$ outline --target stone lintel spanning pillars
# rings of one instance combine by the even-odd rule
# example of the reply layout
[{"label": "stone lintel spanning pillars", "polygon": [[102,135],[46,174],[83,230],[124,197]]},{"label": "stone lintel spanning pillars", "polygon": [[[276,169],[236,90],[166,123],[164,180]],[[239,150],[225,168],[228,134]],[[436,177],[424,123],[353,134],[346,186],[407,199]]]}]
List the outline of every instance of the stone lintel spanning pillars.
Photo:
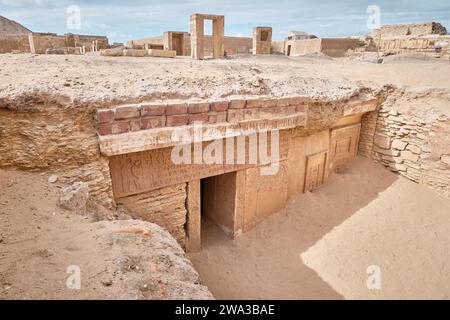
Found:
[{"label": "stone lintel spanning pillars", "polygon": [[257,27],[253,28],[253,54],[271,54],[272,42],[272,27]]},{"label": "stone lintel spanning pillars", "polygon": [[213,55],[213,59],[224,58],[224,19],[225,19],[223,15],[201,14],[196,13],[196,14],[191,15],[190,19],[191,37],[191,58],[200,60],[204,58],[204,20],[212,20],[212,24],[213,28],[212,33]]}]

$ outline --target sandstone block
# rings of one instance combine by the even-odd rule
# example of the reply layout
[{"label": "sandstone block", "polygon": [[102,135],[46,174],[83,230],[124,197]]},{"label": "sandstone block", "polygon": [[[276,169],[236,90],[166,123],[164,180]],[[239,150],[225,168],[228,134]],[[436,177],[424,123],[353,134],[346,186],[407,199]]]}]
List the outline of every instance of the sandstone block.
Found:
[{"label": "sandstone block", "polygon": [[244,120],[244,110],[231,110],[231,109],[227,111],[227,121],[230,122],[238,122]]},{"label": "sandstone block", "polygon": [[419,147],[414,145],[409,144],[406,149],[410,151],[415,154],[420,154],[422,151],[423,150]]},{"label": "sandstone block", "polygon": [[112,124],[111,133],[114,134],[119,134],[123,133],[131,131],[130,130],[130,126],[129,121],[116,121]]},{"label": "sandstone block", "polygon": [[153,116],[158,116],[165,115],[166,110],[166,106],[164,105],[145,105],[141,107],[140,114],[142,117]]},{"label": "sandstone block", "polygon": [[206,123],[209,122],[209,115],[206,113],[200,113],[196,114],[190,114],[189,117],[188,123],[191,124],[195,123],[196,122],[202,122]]},{"label": "sandstone block", "polygon": [[141,120],[139,119],[133,119],[131,120],[130,121],[130,131],[137,131],[141,130]]},{"label": "sandstone block", "polygon": [[374,146],[374,151],[383,155],[391,156],[396,157],[400,155],[400,151],[396,150],[388,150],[380,148],[376,146]]},{"label": "sandstone block", "polygon": [[222,112],[228,110],[229,102],[227,101],[218,101],[220,102],[215,102],[211,103],[211,111],[220,112]]},{"label": "sandstone block", "polygon": [[138,118],[140,115],[140,111],[138,106],[122,106],[124,107],[119,107],[115,109],[115,113],[114,118],[117,120],[129,119],[134,118]]},{"label": "sandstone block", "polygon": [[114,119],[114,110],[112,109],[100,109],[102,110],[97,110],[97,117],[98,123],[112,123]]},{"label": "sandstone block", "polygon": [[185,104],[177,104],[167,105],[166,108],[166,112],[165,110],[166,115],[177,115],[186,114],[188,109],[187,104],[183,103]]},{"label": "sandstone block", "polygon": [[212,124],[212,123],[216,123],[227,122],[227,112],[225,111],[223,112],[210,112],[209,114],[209,118],[208,122]]},{"label": "sandstone block", "polygon": [[123,56],[138,57],[144,57],[148,55],[148,54],[147,50],[141,49],[124,49],[123,52]]},{"label": "sandstone block", "polygon": [[450,165],[450,155],[442,155],[441,157],[441,161],[446,164],[449,165]]},{"label": "sandstone block", "polygon": [[413,162],[417,162],[419,158],[419,156],[409,151],[402,151],[401,154],[401,158],[404,158],[402,159],[407,160]]},{"label": "sandstone block", "polygon": [[241,109],[245,108],[246,104],[246,100],[231,100],[229,104],[229,109]]},{"label": "sandstone block", "polygon": [[170,115],[172,116],[167,116],[166,125],[167,126],[178,126],[187,125],[189,122],[189,116],[187,115]]},{"label": "sandstone block", "polygon": [[392,147],[399,150],[405,150],[405,149],[408,144],[408,143],[398,139],[394,139],[392,142]]},{"label": "sandstone block", "polygon": [[296,112],[306,112],[306,105],[297,105],[295,109]]},{"label": "sandstone block", "polygon": [[147,52],[148,56],[157,57],[172,58],[176,57],[176,51],[174,50],[169,50],[153,49],[149,49]]},{"label": "sandstone block", "polygon": [[116,47],[118,48],[106,49],[102,49],[100,52],[101,56],[123,56],[123,52],[125,48],[126,47]]},{"label": "sandstone block", "polygon": [[164,116],[152,116],[148,117],[142,117],[140,120],[140,128],[141,130],[145,130],[149,129],[156,128],[164,127],[166,123],[166,117]]},{"label": "sandstone block", "polygon": [[377,133],[374,137],[374,144],[379,147],[385,149],[389,149],[390,147],[390,138],[387,136],[382,135],[378,134]]},{"label": "sandstone block", "polygon": [[210,109],[210,104],[208,103],[189,103],[188,108],[188,113],[192,114],[203,113],[208,112]]},{"label": "sandstone block", "polygon": [[107,135],[112,134],[112,123],[100,123],[98,126],[98,134],[101,135]]},{"label": "sandstone block", "polygon": [[88,184],[81,182],[76,182],[70,186],[62,189],[61,194],[58,201],[58,205],[62,208],[68,210],[73,211],[78,214],[84,215],[86,212],[87,202],[89,197],[89,193]]}]

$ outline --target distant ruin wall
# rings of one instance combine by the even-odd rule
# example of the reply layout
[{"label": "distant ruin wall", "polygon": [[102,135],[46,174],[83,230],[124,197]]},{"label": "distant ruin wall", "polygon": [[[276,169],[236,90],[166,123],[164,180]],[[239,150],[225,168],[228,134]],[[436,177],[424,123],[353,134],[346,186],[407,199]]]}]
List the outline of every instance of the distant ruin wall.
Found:
[{"label": "distant ruin wall", "polygon": [[360,43],[359,39],[343,38],[321,38],[321,52],[331,57],[344,57],[349,49],[355,49],[358,45]]},{"label": "distant ruin wall", "polygon": [[438,35],[447,35],[447,29],[439,23],[435,22],[428,22],[430,23],[414,24],[392,25],[383,26],[375,31],[370,35],[375,38],[379,38],[405,36],[420,36],[437,34]]},{"label": "distant ruin wall", "polygon": [[436,190],[445,196],[450,196],[450,112],[448,108],[448,96],[427,97],[426,95],[408,100],[408,94],[396,100],[396,98],[389,98],[379,109],[362,117],[362,126],[359,153],[364,156],[376,160],[391,170],[412,180]]},{"label": "distant ruin wall", "polygon": [[298,56],[310,54],[317,53],[321,52],[321,39],[317,38],[316,39],[294,40],[289,40],[285,42],[285,47],[284,52],[289,56]]},{"label": "distant ruin wall", "polygon": [[29,40],[28,35],[19,35],[15,36],[0,36],[0,54],[3,53],[10,53],[15,51],[20,52],[30,52]]},{"label": "distant ruin wall", "polygon": [[440,51],[450,51],[450,36],[428,36],[426,37],[403,37],[378,39],[374,39],[375,43],[379,46],[380,51],[387,52],[401,53],[412,52],[419,52],[434,51],[434,49],[439,48]]},{"label": "distant ruin wall", "polygon": [[29,35],[29,40],[30,52],[38,54],[45,54],[48,49],[61,49],[66,48],[85,47],[85,51],[91,51],[94,45],[95,45],[98,50],[108,48],[108,41],[107,37],[101,36],[80,35],[74,34],[59,35],[51,33],[33,33]]}]

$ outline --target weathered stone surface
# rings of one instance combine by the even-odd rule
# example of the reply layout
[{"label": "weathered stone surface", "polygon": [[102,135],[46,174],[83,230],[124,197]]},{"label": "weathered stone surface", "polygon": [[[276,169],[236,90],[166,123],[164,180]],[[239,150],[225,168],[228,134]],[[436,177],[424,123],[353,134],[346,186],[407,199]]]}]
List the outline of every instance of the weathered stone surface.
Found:
[{"label": "weathered stone surface", "polygon": [[401,151],[405,150],[405,149],[408,144],[408,143],[398,139],[394,139],[392,142],[392,148],[394,148],[398,150],[402,150]]},{"label": "weathered stone surface", "polygon": [[208,103],[189,103],[188,106],[188,113],[193,114],[201,113],[205,113],[209,111],[210,109],[210,104]]},{"label": "weathered stone surface", "polygon": [[417,162],[419,158],[418,155],[415,154],[409,151],[402,151],[401,154],[401,158],[405,160],[407,160],[413,162]]},{"label": "weathered stone surface", "polygon": [[387,136],[386,136],[379,134],[375,134],[374,140],[374,144],[379,147],[385,149],[389,149],[390,147],[390,138]]},{"label": "weathered stone surface", "polygon": [[86,215],[87,203],[89,196],[89,189],[87,184],[82,182],[76,182],[70,186],[66,187],[62,189],[61,194],[58,201],[58,205],[63,208],[74,212],[81,215]]},{"label": "weathered stone surface", "polygon": [[147,53],[149,57],[150,56],[155,57],[174,58],[176,57],[176,51],[174,50],[167,50],[153,49],[149,49]]},{"label": "weathered stone surface", "polygon": [[246,100],[231,100],[229,104],[229,108],[232,109],[241,109],[245,108],[246,104]]},{"label": "weathered stone surface", "polygon": [[396,157],[400,155],[400,151],[396,150],[389,150],[380,148],[375,146],[373,150],[378,153],[382,154],[383,155],[392,156]]},{"label": "weathered stone surface", "polygon": [[450,155],[444,155],[441,157],[441,161],[446,164],[449,165],[450,165]]},{"label": "weathered stone surface", "polygon": [[140,114],[142,117],[151,116],[158,116],[165,115],[166,107],[165,105],[144,105],[141,107]]},{"label": "weathered stone surface", "polygon": [[137,195],[130,196],[117,199],[117,203],[123,205],[129,209],[133,218],[140,219],[154,223],[166,228],[173,237],[184,247],[185,241],[185,233],[184,226],[186,222],[186,184],[184,183],[155,190]]},{"label": "weathered stone surface", "polygon": [[181,104],[171,104],[166,106],[166,115],[179,115],[186,114],[187,112],[187,108],[188,108],[187,104],[183,103]]},{"label": "weathered stone surface", "polygon": [[420,147],[409,144],[406,149],[416,154],[420,154],[422,151],[422,149]]},{"label": "weathered stone surface", "polygon": [[215,102],[211,103],[211,111],[220,112],[222,112],[228,110],[229,104],[229,102],[227,101],[217,101],[219,102]]},{"label": "weathered stone surface", "polygon": [[122,106],[124,107],[119,107],[115,109],[115,112],[114,119],[119,120],[134,118],[138,118],[140,115],[140,111],[138,107],[136,106]]}]

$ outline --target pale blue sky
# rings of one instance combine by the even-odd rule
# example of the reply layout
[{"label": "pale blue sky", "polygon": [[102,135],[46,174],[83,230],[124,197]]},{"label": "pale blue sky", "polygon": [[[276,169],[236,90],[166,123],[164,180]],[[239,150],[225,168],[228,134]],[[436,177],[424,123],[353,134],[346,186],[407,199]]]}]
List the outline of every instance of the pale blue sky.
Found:
[{"label": "pale blue sky", "polygon": [[[349,0],[345,1],[313,0],[225,0],[221,1],[207,0],[167,0],[163,1],[145,0],[111,0],[107,1],[93,0],[0,0],[0,15],[17,21],[34,31],[40,32],[75,33],[108,35],[111,42],[161,35],[165,31],[189,31],[189,15],[195,12],[221,14],[225,15],[226,35],[234,35],[251,36],[251,28],[258,25],[273,26],[275,39],[283,39],[289,30],[301,30],[324,37],[342,36],[369,33],[366,23],[368,16],[366,10],[369,5],[376,5],[380,7],[382,24],[436,21],[443,23],[450,31],[450,0],[417,1],[411,0],[384,1]],[[69,15],[66,11],[70,5],[78,5],[81,10],[81,30],[68,30],[66,22]]]}]

